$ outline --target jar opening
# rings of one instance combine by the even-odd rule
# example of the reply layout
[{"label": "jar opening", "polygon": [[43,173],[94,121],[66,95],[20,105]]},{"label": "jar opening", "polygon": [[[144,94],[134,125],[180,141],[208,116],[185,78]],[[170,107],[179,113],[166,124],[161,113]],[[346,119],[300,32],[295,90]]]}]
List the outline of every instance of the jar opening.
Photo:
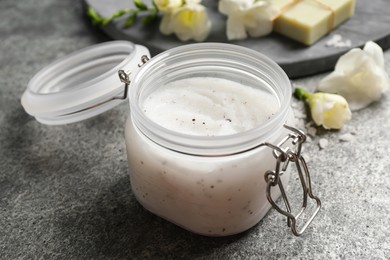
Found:
[{"label": "jar opening", "polygon": [[[260,143],[269,140],[275,134],[276,130],[281,129],[288,117],[291,98],[291,89],[289,79],[282,69],[274,62],[265,56],[255,51],[235,45],[216,43],[199,43],[187,45],[169,50],[155,57],[145,64],[133,80],[130,90],[130,104],[132,119],[137,128],[147,137],[158,144],[175,151],[197,155],[215,155],[236,153],[256,146]],[[181,133],[164,127],[149,118],[143,111],[143,104],[152,93],[168,84],[182,80],[201,77],[227,80],[265,91],[274,97],[278,108],[276,113],[268,120],[248,130],[228,135],[206,136]],[[261,109],[261,103],[258,108]]]}]

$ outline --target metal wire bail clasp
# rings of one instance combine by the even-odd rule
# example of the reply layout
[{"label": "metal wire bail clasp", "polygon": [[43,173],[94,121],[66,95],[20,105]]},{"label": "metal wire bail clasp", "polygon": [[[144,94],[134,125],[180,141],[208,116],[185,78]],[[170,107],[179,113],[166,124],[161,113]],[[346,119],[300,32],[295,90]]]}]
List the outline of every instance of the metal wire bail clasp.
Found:
[{"label": "metal wire bail clasp", "polygon": [[[121,82],[125,84],[124,89],[123,95],[119,97],[115,97],[112,99],[126,99],[128,95],[128,91],[130,83],[131,83],[130,79],[129,75],[130,77],[131,72],[127,73],[123,70],[119,70],[118,72],[118,76]],[[141,61],[138,65],[138,67],[142,67],[150,58],[148,56],[144,55],[141,57]]]},{"label": "metal wire bail clasp", "polygon": [[[267,184],[267,188],[266,192],[267,198],[271,205],[275,209],[280,213],[287,217],[287,225],[291,228],[293,235],[300,236],[310,224],[321,208],[321,202],[319,198],[313,195],[310,174],[307,165],[302,155],[301,156],[302,145],[306,140],[306,135],[301,131],[290,126],[284,125],[284,127],[293,132],[289,134],[277,145],[267,143],[264,144],[273,149],[273,154],[276,159],[275,171],[267,171],[265,174],[265,180]],[[295,163],[299,177],[303,192],[303,196],[302,205],[300,211],[295,215],[292,214],[291,207],[284,188],[280,178],[287,169],[290,162]],[[308,196],[316,202],[316,207],[314,211],[307,221],[303,225],[299,231],[297,225],[297,221],[305,211],[308,203]],[[282,210],[275,202],[271,196],[271,189],[277,185],[279,187],[286,209],[287,210]],[[292,147],[286,147],[288,140],[292,145]]]}]

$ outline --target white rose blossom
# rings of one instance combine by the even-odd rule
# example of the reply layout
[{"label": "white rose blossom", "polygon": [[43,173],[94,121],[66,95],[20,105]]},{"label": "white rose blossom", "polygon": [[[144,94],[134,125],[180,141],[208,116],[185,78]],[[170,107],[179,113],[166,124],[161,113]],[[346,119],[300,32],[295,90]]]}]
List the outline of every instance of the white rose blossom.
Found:
[{"label": "white rose blossom", "polygon": [[180,7],[175,9],[170,12],[164,13],[162,20],[160,24],[160,30],[163,34],[168,35],[174,33],[182,41],[187,41],[192,39],[199,42],[205,40],[209,34],[211,29],[211,23],[207,14],[206,9],[203,5],[200,4],[201,0],[187,0],[184,5]]},{"label": "white rose blossom", "polygon": [[309,105],[312,119],[317,125],[322,126],[326,129],[341,129],[346,122],[350,120],[352,114],[348,104],[345,98],[337,94],[323,93],[322,92],[312,93],[307,92],[300,88],[297,88],[294,93],[297,98],[307,101]]},{"label": "white rose blossom", "polygon": [[244,0],[220,0],[218,8],[220,12],[228,16],[227,23],[227,38],[230,40],[238,40],[247,38],[248,34],[252,37],[258,37],[266,35],[272,32],[273,26],[273,18],[278,14],[278,10],[272,5],[266,1]]},{"label": "white rose blossom", "polygon": [[343,96],[348,102],[351,109],[356,110],[364,108],[374,101],[379,100],[384,92],[390,87],[390,80],[385,70],[383,51],[380,46],[371,41],[366,43],[363,49],[355,48],[351,50],[339,58],[333,72],[320,81],[318,88],[319,91],[338,94]]}]

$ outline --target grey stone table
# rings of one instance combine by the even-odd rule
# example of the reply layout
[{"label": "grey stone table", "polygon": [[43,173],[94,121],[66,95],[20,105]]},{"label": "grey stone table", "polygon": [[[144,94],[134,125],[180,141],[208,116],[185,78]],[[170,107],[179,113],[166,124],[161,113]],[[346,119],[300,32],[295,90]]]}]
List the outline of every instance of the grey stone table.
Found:
[{"label": "grey stone table", "polygon": [[[275,210],[271,210],[255,227],[239,235],[221,238],[204,237],[190,233],[145,211],[136,201],[130,189],[124,142],[124,123],[129,107],[125,104],[104,114],[84,122],[63,126],[44,126],[25,113],[20,104],[20,98],[29,79],[41,68],[57,58],[86,46],[109,39],[90,26],[85,16],[80,2],[67,0],[37,0],[25,1],[1,0],[0,5],[0,229],[0,259],[388,259],[390,255],[390,162],[389,158],[390,136],[390,101],[388,92],[380,101],[361,111],[354,113],[352,121],[341,131],[327,131],[319,129],[305,148],[313,174],[314,189],[323,202],[323,207],[319,215],[302,237],[294,237],[285,225],[285,221]],[[293,84],[312,89],[324,75],[294,80]],[[302,125],[310,121],[304,115],[304,105],[293,100],[293,108]],[[353,133],[353,139],[342,143],[339,138],[347,133]],[[328,139],[329,145],[321,150],[318,145],[320,139]],[[390,52],[386,51],[387,71],[390,72]],[[291,185],[288,192],[299,192]]]}]

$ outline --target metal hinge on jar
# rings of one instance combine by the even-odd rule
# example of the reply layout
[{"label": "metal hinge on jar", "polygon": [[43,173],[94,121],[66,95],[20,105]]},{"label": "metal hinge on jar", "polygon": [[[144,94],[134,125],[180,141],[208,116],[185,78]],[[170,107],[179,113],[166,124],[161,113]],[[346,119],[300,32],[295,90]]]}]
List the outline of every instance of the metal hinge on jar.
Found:
[{"label": "metal hinge on jar", "polygon": [[[301,156],[302,145],[306,140],[306,135],[301,131],[290,126],[284,125],[284,127],[291,131],[277,146],[266,142],[265,145],[273,149],[273,154],[276,160],[275,170],[270,170],[265,173],[265,180],[267,183],[267,191],[266,189],[267,198],[273,208],[283,215],[287,217],[287,225],[291,228],[293,235],[300,236],[305,231],[319,211],[321,207],[321,202],[319,198],[313,195],[310,174],[307,165],[302,155]],[[296,165],[296,167],[303,191],[303,199],[300,211],[295,216],[292,212],[291,207],[284,188],[280,178],[287,169],[291,161]],[[316,207],[314,211],[301,229],[298,230],[297,225],[298,220],[307,209],[308,197],[316,202]],[[275,202],[271,196],[271,189],[277,185],[279,186],[286,210],[281,209]],[[285,145],[289,142],[294,146],[291,148]]]},{"label": "metal hinge on jar", "polygon": [[[119,96],[116,96],[102,102],[96,104],[92,106],[69,113],[63,115],[68,116],[74,114],[75,114],[86,111],[101,105],[117,100],[123,100],[127,99],[128,95],[128,91],[130,83],[130,79],[129,76],[132,72],[127,73],[123,70],[119,70],[118,73],[119,78],[121,82],[125,84],[124,88],[123,95]],[[149,57],[145,55],[144,54],[141,58],[141,63],[138,64],[138,68],[144,65],[149,59]]]},{"label": "metal hinge on jar", "polygon": [[[112,98],[115,99],[127,99],[128,93],[128,89],[131,82],[129,76],[131,73],[132,72],[127,73],[123,70],[119,70],[118,73],[119,78],[121,82],[125,84],[123,96]],[[150,59],[148,56],[144,55],[141,57],[141,61],[138,65],[138,67],[142,67],[146,62],[150,60]]]}]

